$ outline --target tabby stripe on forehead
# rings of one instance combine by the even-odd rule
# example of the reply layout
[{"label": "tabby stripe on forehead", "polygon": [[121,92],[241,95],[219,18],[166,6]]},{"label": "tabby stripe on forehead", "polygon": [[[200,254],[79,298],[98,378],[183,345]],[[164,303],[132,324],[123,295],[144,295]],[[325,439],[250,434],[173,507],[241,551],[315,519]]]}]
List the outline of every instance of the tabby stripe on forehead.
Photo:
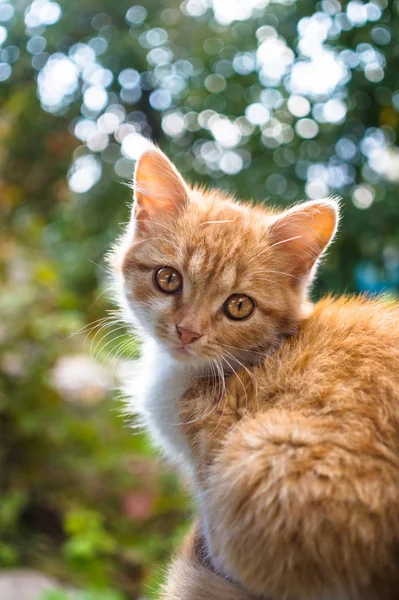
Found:
[{"label": "tabby stripe on forehead", "polygon": [[137,271],[145,272],[153,270],[155,267],[153,264],[151,265],[138,260],[129,255],[125,257],[125,259],[123,263],[123,270],[125,271],[129,271],[135,269],[139,270]]},{"label": "tabby stripe on forehead", "polygon": [[140,271],[150,271],[154,269],[155,268],[154,265],[150,265],[150,264],[138,261],[135,264],[136,269]]}]

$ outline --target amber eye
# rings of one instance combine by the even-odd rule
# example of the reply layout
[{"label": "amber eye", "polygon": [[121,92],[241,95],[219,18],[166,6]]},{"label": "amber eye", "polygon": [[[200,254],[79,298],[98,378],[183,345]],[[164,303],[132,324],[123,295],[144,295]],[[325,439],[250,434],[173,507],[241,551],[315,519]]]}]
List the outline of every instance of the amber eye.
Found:
[{"label": "amber eye", "polygon": [[248,296],[241,294],[232,294],[226,301],[223,306],[224,313],[231,319],[236,320],[242,320],[247,318],[253,313],[255,306],[254,301]]},{"label": "amber eye", "polygon": [[157,286],[162,292],[169,294],[179,294],[182,290],[183,280],[181,274],[176,270],[174,268],[165,266],[158,268],[155,272],[154,279]]}]

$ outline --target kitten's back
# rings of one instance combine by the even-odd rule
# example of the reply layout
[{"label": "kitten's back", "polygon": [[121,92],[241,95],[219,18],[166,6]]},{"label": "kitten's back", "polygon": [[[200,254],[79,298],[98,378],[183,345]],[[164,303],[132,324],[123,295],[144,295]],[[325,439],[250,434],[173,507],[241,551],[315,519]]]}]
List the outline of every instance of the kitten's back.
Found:
[{"label": "kitten's back", "polygon": [[213,557],[254,593],[304,600],[332,597],[361,600],[395,600],[399,585],[399,312],[397,304],[384,300],[329,298],[317,303],[313,315],[303,324],[298,333],[287,340],[253,372],[253,377],[244,371],[238,374],[246,390],[238,383],[229,386],[229,405],[240,408],[243,415],[238,424],[227,433],[223,446],[207,477],[206,492]]},{"label": "kitten's back", "polygon": [[277,390],[276,400],[287,408],[292,400],[298,410],[298,400],[305,408],[327,409],[338,408],[349,411],[351,407],[370,404],[372,410],[377,408],[378,402],[391,404],[392,410],[396,410],[394,400],[399,400],[399,304],[387,299],[374,300],[358,297],[333,299],[329,297],[316,304],[312,316],[303,323],[298,334],[285,342],[275,355],[267,358],[262,369],[257,372],[261,385],[267,388],[269,397],[271,388]]}]

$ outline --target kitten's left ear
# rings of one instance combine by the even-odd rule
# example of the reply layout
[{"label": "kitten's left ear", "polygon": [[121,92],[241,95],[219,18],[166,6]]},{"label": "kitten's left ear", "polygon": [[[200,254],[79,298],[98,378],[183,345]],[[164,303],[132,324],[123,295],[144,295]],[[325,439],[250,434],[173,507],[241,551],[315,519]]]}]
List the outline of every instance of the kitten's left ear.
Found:
[{"label": "kitten's left ear", "polygon": [[339,203],[335,198],[322,200],[305,202],[296,206],[276,217],[269,229],[272,245],[285,258],[286,268],[296,280],[308,281],[318,260],[325,251],[333,239],[337,229],[339,218]]},{"label": "kitten's left ear", "polygon": [[137,163],[134,176],[134,199],[133,216],[139,228],[146,230],[152,221],[156,222],[176,215],[186,206],[188,199],[188,187],[180,174],[175,167],[162,151],[153,146],[142,154]]}]

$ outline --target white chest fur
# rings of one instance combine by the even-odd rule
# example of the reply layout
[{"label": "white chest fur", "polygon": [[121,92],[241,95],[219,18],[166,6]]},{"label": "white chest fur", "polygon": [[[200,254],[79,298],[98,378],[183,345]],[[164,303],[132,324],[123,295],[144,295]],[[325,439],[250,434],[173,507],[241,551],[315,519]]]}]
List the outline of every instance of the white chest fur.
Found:
[{"label": "white chest fur", "polygon": [[150,434],[153,442],[168,458],[178,463],[186,469],[191,460],[190,451],[179,425],[178,401],[196,374],[192,366],[177,362],[153,340],[149,340],[144,345],[141,359],[135,364],[128,376],[124,387],[129,399],[129,407],[132,413],[138,415],[142,424]]}]

